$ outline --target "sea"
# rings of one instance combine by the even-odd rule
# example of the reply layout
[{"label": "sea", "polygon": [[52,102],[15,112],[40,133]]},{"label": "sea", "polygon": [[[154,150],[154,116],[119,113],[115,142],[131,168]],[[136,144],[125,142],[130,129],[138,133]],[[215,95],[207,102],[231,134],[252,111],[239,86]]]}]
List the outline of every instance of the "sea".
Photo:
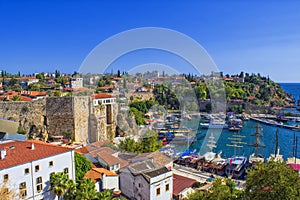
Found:
[{"label": "sea", "polygon": [[[250,135],[255,132],[255,127],[257,123],[251,120],[243,122],[243,127],[239,134],[231,131],[227,129],[197,129],[197,125],[199,124],[199,119],[194,118],[190,123],[189,126],[196,130],[195,134],[198,139],[190,145],[186,146],[191,150],[194,150],[201,155],[210,150],[206,145],[209,140],[209,136],[213,135],[216,141],[216,147],[213,151],[217,153],[222,153],[222,157],[227,158],[234,156],[244,156],[248,157],[255,152],[254,148],[249,146],[250,143],[251,145],[256,137]],[[299,138],[297,151],[296,156],[300,159],[300,132],[259,123],[262,128],[260,132],[262,133],[262,137],[260,139],[265,148],[260,148],[259,151],[260,154],[264,155],[265,159],[275,152],[276,139],[275,138],[277,128],[278,130],[278,142],[280,150],[280,154],[282,154],[285,160],[290,157],[293,157],[293,152],[296,148],[295,141],[295,137]],[[300,96],[300,83],[282,83],[280,84],[285,92],[292,94],[295,100],[299,100]],[[239,142],[238,147],[234,147],[231,145],[233,140],[231,139],[239,137],[240,138]],[[299,122],[289,121],[288,124],[300,124]],[[288,110],[286,111],[299,112],[295,110]],[[241,136],[236,136],[238,134]]]}]

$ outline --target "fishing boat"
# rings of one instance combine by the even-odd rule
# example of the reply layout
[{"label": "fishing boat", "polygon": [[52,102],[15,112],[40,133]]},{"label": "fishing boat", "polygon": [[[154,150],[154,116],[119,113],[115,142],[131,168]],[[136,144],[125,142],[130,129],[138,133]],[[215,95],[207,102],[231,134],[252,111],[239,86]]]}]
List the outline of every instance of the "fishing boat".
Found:
[{"label": "fishing boat", "polygon": [[255,129],[255,133],[254,133],[250,135],[255,137],[254,143],[247,145],[255,148],[255,153],[251,154],[249,158],[249,165],[251,166],[256,163],[259,162],[264,162],[264,156],[258,152],[260,148],[265,148],[266,146],[261,143],[260,138],[263,137],[262,133],[259,131],[262,130],[262,127],[257,124],[259,123],[256,123]]},{"label": "fishing boat", "polygon": [[276,134],[276,143],[275,150],[274,154],[270,154],[269,159],[268,157],[268,162],[272,160],[273,161],[277,162],[281,162],[285,161],[283,159],[283,155],[280,154],[280,149],[278,145],[278,129],[277,127]]},{"label": "fishing boat", "polygon": [[205,161],[203,165],[203,170],[206,171],[210,171],[211,167],[211,161],[216,158],[216,153],[213,152],[213,149],[216,148],[216,144],[215,137],[214,138],[212,131],[211,134],[208,139],[207,143],[207,147],[211,150],[210,151],[205,153],[203,156]]},{"label": "fishing boat", "polygon": [[219,174],[217,175],[221,176],[225,175],[225,169],[228,163],[227,164],[226,159],[222,158],[221,157],[221,153],[223,152],[220,152],[217,156],[217,158],[213,159],[211,162],[211,167],[210,172],[212,173]]},{"label": "fishing boat", "polygon": [[230,158],[226,161],[228,164],[225,169],[226,176],[230,178],[238,179],[242,177],[244,175],[246,166],[247,164],[247,158],[243,156],[237,156]]}]

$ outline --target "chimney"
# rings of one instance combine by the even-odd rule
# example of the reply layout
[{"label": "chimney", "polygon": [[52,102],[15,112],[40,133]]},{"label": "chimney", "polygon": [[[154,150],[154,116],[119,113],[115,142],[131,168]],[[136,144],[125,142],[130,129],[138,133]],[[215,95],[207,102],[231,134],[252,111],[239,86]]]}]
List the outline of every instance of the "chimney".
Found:
[{"label": "chimney", "polygon": [[31,143],[31,149],[34,150],[35,146],[34,148],[34,143]]},{"label": "chimney", "polygon": [[0,158],[1,160],[5,159],[6,154],[6,150],[4,149],[0,149],[1,154],[0,152]]}]

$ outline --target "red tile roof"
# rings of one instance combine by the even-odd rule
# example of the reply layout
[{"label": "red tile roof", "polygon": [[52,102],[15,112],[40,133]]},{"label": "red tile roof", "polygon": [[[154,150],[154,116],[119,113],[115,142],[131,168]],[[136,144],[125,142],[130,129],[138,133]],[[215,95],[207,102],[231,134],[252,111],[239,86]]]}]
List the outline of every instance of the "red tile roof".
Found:
[{"label": "red tile roof", "polygon": [[100,93],[102,94],[94,94],[93,93],[92,98],[97,99],[108,98],[112,98],[112,95],[108,94]]},{"label": "red tile roof", "polygon": [[185,189],[190,187],[195,183],[197,183],[197,181],[193,179],[185,177],[175,174],[173,174],[173,194],[174,196],[178,196],[180,192],[181,192]]},{"label": "red tile roof", "polygon": [[292,167],[295,171],[299,171],[300,173],[300,164],[288,164],[286,165]]},{"label": "red tile roof", "polygon": [[107,176],[119,176],[117,174],[104,168],[93,168],[93,170],[98,172],[102,174],[105,174]]},{"label": "red tile roof", "polygon": [[93,180],[94,182],[98,182],[100,178],[101,179],[103,175],[104,173],[107,176],[118,176],[117,174],[113,172],[103,168],[97,168],[95,167],[88,171],[84,177],[85,179],[89,179],[89,178]]},{"label": "red tile roof", "polygon": [[91,179],[95,182],[98,182],[102,177],[102,173],[95,170],[94,169],[93,167],[92,169],[87,172],[84,177],[86,179]]},{"label": "red tile roof", "polygon": [[[36,160],[59,154],[67,152],[72,150],[72,149],[65,147],[60,147],[52,144],[41,142],[28,140],[24,142],[17,141],[7,142],[0,144],[0,148],[5,150],[7,151],[6,156],[3,160],[0,160],[0,169],[3,169],[15,166],[21,164],[30,162]],[[34,143],[34,149],[31,149],[31,144]],[[9,148],[13,146],[15,148]]]},{"label": "red tile roof", "polygon": [[110,154],[104,151],[102,151],[96,154],[102,159],[110,166],[118,163],[120,164],[120,159],[116,158],[118,157],[113,156]]}]

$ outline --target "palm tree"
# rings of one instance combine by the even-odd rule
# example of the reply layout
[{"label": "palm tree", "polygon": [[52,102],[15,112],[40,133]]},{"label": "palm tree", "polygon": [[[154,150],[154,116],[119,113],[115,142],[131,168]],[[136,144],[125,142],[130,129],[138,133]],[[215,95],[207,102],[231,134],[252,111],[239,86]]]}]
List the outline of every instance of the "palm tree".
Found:
[{"label": "palm tree", "polygon": [[75,191],[76,187],[76,183],[68,178],[68,175],[62,172],[57,172],[59,173],[53,174],[51,175],[50,180],[52,191],[58,196],[58,200],[60,200],[66,193],[70,192]]},{"label": "palm tree", "polygon": [[105,200],[111,200],[112,198],[112,191],[108,190],[103,190],[105,191],[100,192],[97,194],[98,198],[98,199]]},{"label": "palm tree", "polygon": [[97,199],[97,193],[95,189],[95,184],[92,179],[84,179],[82,180],[81,180],[78,187],[77,188],[76,195],[75,199],[82,200],[90,200]]}]

